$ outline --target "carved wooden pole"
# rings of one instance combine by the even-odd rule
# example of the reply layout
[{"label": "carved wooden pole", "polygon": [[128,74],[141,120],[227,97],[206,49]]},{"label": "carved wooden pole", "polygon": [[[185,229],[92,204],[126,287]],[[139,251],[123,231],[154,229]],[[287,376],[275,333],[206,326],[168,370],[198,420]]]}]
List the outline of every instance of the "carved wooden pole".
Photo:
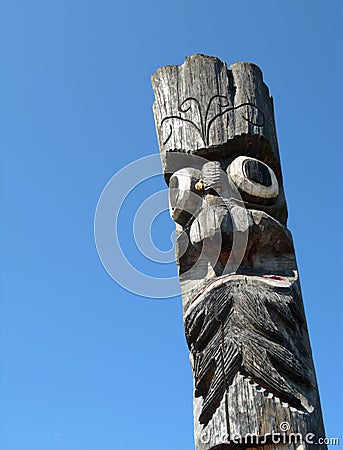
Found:
[{"label": "carved wooden pole", "polygon": [[283,449],[310,448],[323,449],[327,446],[316,444],[324,434],[322,418],[291,233],[287,228],[287,209],[282,179],[272,100],[259,68],[251,63],[237,63],[227,68],[225,63],[216,58],[193,54],[180,66],[167,66],[157,70],[152,79],[155,96],[154,113],[165,178],[170,188],[170,209],[177,228],[177,261],[182,294],[185,330],[194,377],[194,409],[196,450],[263,447]]}]

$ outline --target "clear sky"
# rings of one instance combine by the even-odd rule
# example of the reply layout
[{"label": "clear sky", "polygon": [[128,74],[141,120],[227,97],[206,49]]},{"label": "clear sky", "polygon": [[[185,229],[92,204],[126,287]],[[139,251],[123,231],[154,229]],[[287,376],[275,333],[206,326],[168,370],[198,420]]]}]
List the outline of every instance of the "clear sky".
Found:
[{"label": "clear sky", "polygon": [[[256,1],[137,1],[118,2],[107,0],[2,0],[1,5],[1,161],[2,255],[0,448],[4,450],[188,450],[193,448],[192,379],[182,322],[180,297],[161,300],[142,298],[118,286],[105,272],[97,254],[93,234],[94,211],[104,186],[118,170],[139,158],[158,152],[152,112],[153,95],[149,76],[158,68],[168,64],[180,64],[188,54],[201,53],[217,56],[229,63],[248,60],[260,66],[274,99],[276,119],[289,214],[289,225],[294,237],[305,304],[328,438],[341,435],[342,313],[342,238],[342,143],[342,2],[338,0]],[[165,188],[161,175],[137,187],[126,200],[118,227],[127,258],[143,273],[158,277],[175,276],[175,264],[155,264],[140,254],[131,237],[134,212],[147,196]],[[157,246],[167,251],[174,224],[165,212],[154,221],[151,232]]]}]

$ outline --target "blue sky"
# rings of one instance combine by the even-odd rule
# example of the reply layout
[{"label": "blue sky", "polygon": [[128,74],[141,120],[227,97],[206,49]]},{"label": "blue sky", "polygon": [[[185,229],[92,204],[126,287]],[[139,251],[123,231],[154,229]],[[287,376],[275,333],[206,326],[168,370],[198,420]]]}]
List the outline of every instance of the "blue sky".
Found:
[{"label": "blue sky", "polygon": [[[105,185],[117,171],[138,158],[158,152],[152,112],[153,96],[150,75],[162,65],[183,63],[184,57],[195,53],[214,55],[230,63],[249,60],[260,66],[274,99],[277,128],[289,214],[289,227],[293,233],[328,438],[340,436],[342,313],[341,262],[342,242],[341,238],[342,206],[341,198],[342,62],[342,3],[338,1],[188,1],[163,2],[64,0],[1,1],[1,128],[2,288],[0,352],[1,371],[0,442],[1,450],[120,450],[193,449],[192,400],[192,378],[183,331],[180,297],[162,300],[142,298],[121,288],[107,275],[98,258],[92,231],[96,204]],[[163,178],[157,176],[135,189],[127,199],[118,229],[128,258],[141,272],[160,277],[176,275],[175,264],[155,264],[140,255],[132,240],[132,212],[147,196],[164,188]],[[165,212],[154,223],[151,231],[157,247],[168,250],[173,224]]]}]

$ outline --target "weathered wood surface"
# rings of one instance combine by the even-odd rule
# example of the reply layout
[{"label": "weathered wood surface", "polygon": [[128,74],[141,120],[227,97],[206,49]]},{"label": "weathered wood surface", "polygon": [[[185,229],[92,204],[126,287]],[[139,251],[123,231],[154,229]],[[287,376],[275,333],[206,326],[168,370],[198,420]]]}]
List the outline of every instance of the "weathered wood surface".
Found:
[{"label": "weathered wood surface", "polygon": [[[228,71],[225,63],[214,57],[205,57],[201,55],[194,55],[187,58],[182,66],[167,66],[157,70],[152,79],[155,95],[154,112],[160,149],[163,155],[171,151],[186,152],[203,155],[208,158],[209,154],[224,153],[236,137],[237,139],[233,151],[257,157],[262,160],[267,155],[273,169],[275,165],[279,165],[279,155],[273,111],[273,100],[263,80],[261,71],[256,65],[249,63],[237,63],[230,66]],[[240,150],[244,146],[244,153]]]},{"label": "weathered wood surface", "polygon": [[[323,449],[327,446],[314,444],[324,433],[320,405],[302,300],[292,237],[287,227],[287,213],[274,120],[273,103],[258,67],[248,63],[236,63],[229,68],[217,58],[195,55],[190,57],[180,66],[168,66],[158,70],[152,79],[155,95],[154,112],[165,177],[170,186],[170,209],[177,228],[177,261],[182,294],[184,321],[194,377],[194,422],[196,450],[234,448]],[[300,433],[303,443],[286,441],[291,433]],[[258,436],[257,441],[243,441],[246,435]],[[273,440],[278,433],[282,433],[283,442]],[[311,440],[306,441],[307,434],[316,436]]]}]

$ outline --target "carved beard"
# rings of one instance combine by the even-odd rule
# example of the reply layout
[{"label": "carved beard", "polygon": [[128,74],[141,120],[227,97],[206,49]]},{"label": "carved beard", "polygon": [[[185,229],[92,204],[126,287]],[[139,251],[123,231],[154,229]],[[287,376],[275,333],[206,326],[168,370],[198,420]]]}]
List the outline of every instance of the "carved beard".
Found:
[{"label": "carved beard", "polygon": [[311,366],[310,352],[306,335],[306,326],[302,309],[298,284],[294,283],[285,287],[273,286],[264,282],[262,277],[237,276],[220,287],[213,289],[192,305],[185,321],[187,342],[194,359],[195,397],[204,397],[199,422],[205,425],[209,422],[237,373],[247,376],[278,398],[282,401],[299,410],[305,412],[312,408],[307,401],[311,384],[311,378],[306,368]]}]

